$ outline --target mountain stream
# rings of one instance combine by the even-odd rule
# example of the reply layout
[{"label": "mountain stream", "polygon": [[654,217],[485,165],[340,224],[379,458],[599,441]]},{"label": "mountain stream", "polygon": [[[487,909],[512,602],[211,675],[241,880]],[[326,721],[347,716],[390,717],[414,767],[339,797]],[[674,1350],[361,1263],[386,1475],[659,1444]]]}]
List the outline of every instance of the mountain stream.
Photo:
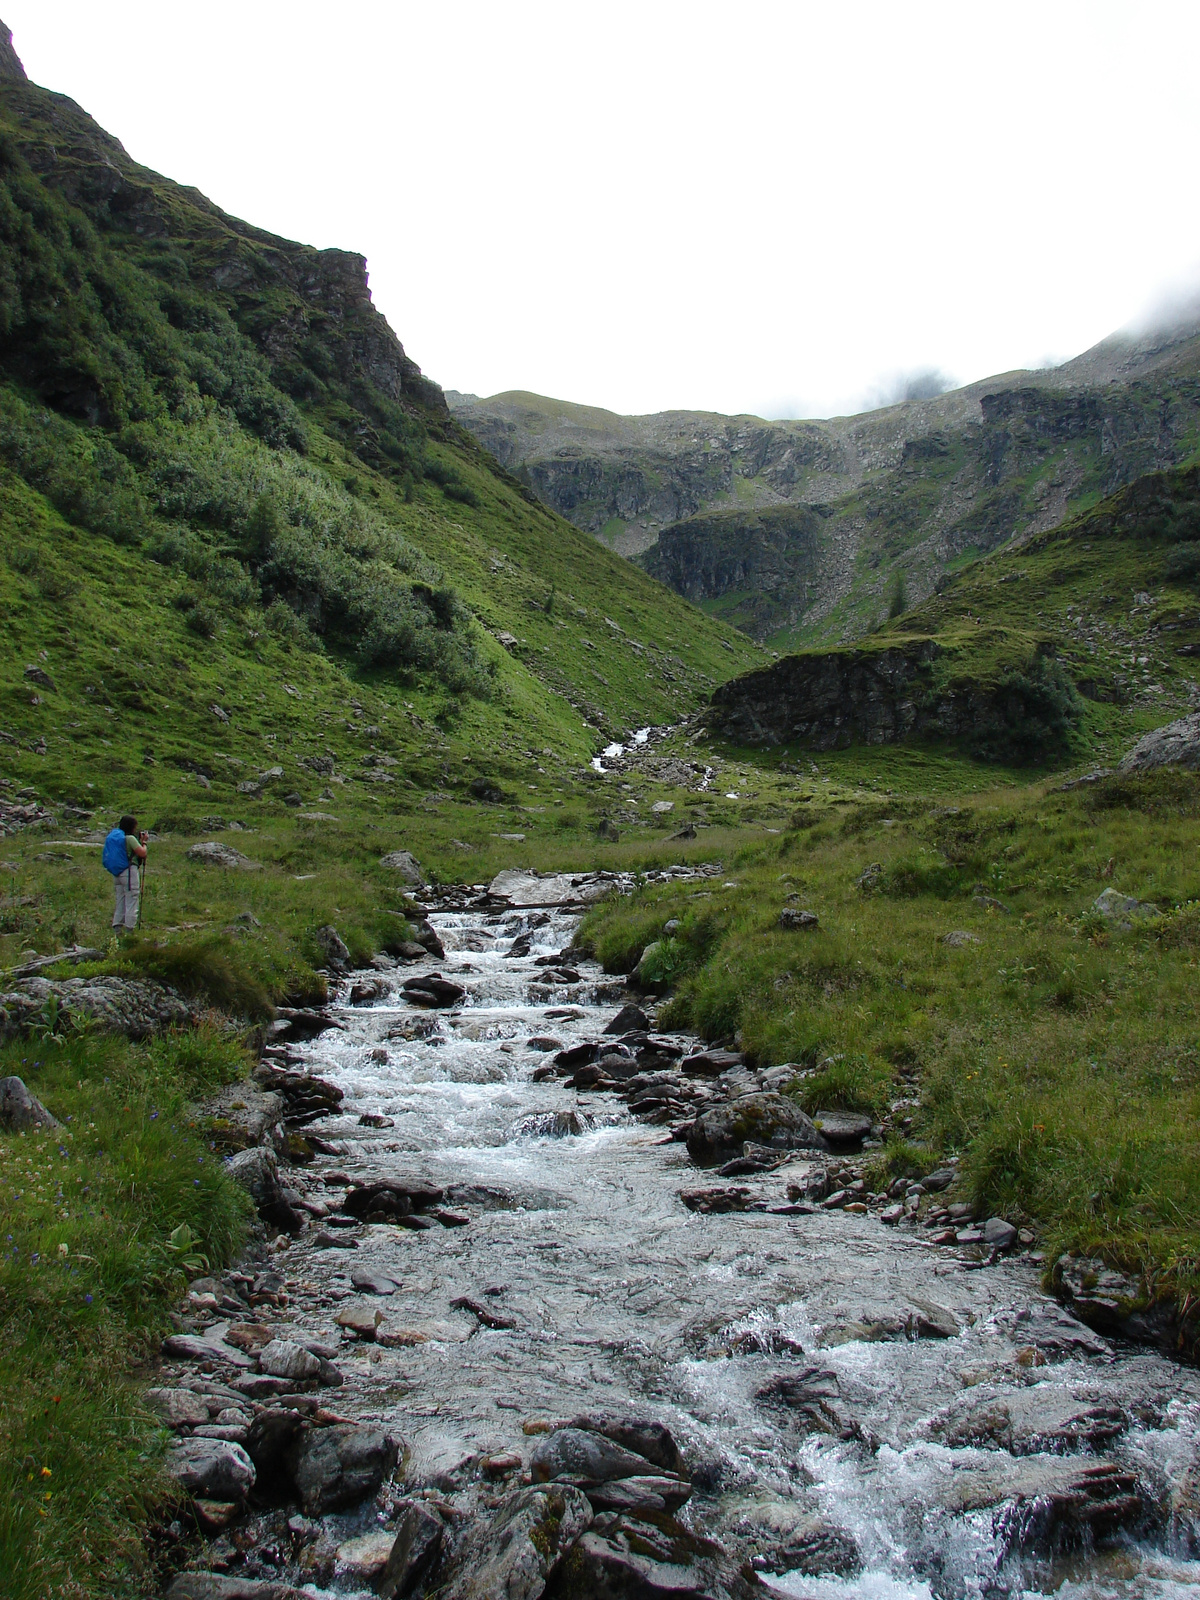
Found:
[{"label": "mountain stream", "polygon": [[[394,1334],[387,1345],[342,1339],[338,1412],[386,1426],[406,1441],[404,1482],[474,1515],[481,1459],[515,1452],[527,1461],[541,1422],[604,1407],[666,1422],[682,1450],[695,1488],[680,1518],[755,1567],[773,1592],[822,1600],[936,1600],[1054,1591],[1072,1600],[1196,1594],[1200,1574],[1200,1375],[1149,1350],[1111,1345],[1039,1291],[1037,1265],[1019,1255],[985,1264],[862,1214],[785,1206],[790,1165],[740,1179],[769,1209],[705,1215],[684,1208],[679,1195],[701,1176],[667,1128],[634,1121],[621,1101],[532,1076],[550,1061],[546,1038],[568,1045],[600,1036],[622,998],[594,967],[574,962],[581,982],[560,985],[536,961],[569,945],[580,907],[501,908],[482,901],[430,911],[446,957],[384,975],[384,994],[352,1006],[347,982],[333,1011],[342,1027],[288,1049],[290,1060],[342,1089],[341,1113],[318,1124],[325,1150],[298,1180],[316,1202],[366,1173],[400,1173],[442,1185],[470,1224],[412,1230],[370,1220],[319,1235],[319,1219],[274,1255],[294,1336],[338,1345],[337,1311],[364,1298],[352,1279],[366,1272],[392,1280],[396,1290],[376,1300]],[[335,1545],[377,1527],[387,1513],[371,1501],[357,1511],[289,1525]],[[403,999],[402,980],[435,970],[467,990],[453,1010],[423,1012]],[[320,1582],[344,1593],[365,1588],[342,1565],[327,1566]],[[315,1579],[295,1551],[279,1560],[294,1583]],[[507,954],[523,934],[528,954]]]}]

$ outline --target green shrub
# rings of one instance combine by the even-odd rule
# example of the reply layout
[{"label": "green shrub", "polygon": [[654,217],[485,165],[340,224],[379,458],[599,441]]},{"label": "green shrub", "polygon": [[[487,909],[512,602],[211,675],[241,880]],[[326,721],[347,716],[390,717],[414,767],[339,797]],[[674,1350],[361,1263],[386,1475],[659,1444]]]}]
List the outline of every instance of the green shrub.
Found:
[{"label": "green shrub", "polygon": [[1174,546],[1167,551],[1164,563],[1164,576],[1168,579],[1181,580],[1191,582],[1200,577],[1200,545],[1193,543],[1182,543]]},{"label": "green shrub", "polygon": [[928,896],[944,900],[952,898],[963,891],[965,881],[962,869],[928,855],[914,854],[899,858],[887,866],[878,881],[878,890],[892,898],[912,898]]},{"label": "green shrub", "polygon": [[209,639],[213,638],[218,630],[219,618],[214,608],[206,602],[197,601],[190,607],[186,609],[186,627],[193,633],[202,638]]},{"label": "green shrub", "polygon": [[970,742],[972,753],[984,759],[1022,765],[1039,763],[1063,754],[1070,746],[1070,736],[1082,716],[1082,703],[1069,675],[1055,657],[1038,652],[1025,667],[1006,670],[989,696],[986,707],[980,711]]},{"label": "green shrub", "polygon": [[831,1058],[818,1069],[804,1074],[789,1091],[805,1111],[811,1112],[819,1109],[861,1111],[880,1116],[887,1110],[894,1093],[894,1081],[891,1069],[885,1064],[859,1053],[850,1053]]},{"label": "green shrub", "polygon": [[134,1047],[119,1038],[83,1034],[33,1045],[26,1040],[0,1047],[0,1075],[20,1074],[63,1126],[21,1134],[0,1132],[0,1181],[4,1189],[6,1246],[0,1258],[0,1556],[4,1594],[16,1600],[43,1600],[44,1595],[139,1594],[151,1581],[144,1529],[153,1508],[168,1503],[173,1491],[160,1466],[166,1437],[132,1381],[134,1364],[153,1353],[170,1327],[166,1313],[185,1288],[183,1261],[202,1257],[219,1271],[243,1243],[252,1208],[189,1120],[188,1099],[196,1090],[245,1068],[214,1035]]}]

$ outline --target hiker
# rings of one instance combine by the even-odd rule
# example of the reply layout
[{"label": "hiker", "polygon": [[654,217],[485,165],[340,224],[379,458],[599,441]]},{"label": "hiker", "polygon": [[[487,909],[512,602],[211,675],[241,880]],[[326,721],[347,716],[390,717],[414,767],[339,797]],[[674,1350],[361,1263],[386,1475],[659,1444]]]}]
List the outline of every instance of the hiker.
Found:
[{"label": "hiker", "polygon": [[138,831],[136,818],[126,813],[105,838],[102,859],[104,868],[114,876],[115,902],[112,925],[115,930],[133,930],[137,927],[140,886],[139,862],[144,862],[147,856],[147,833]]}]

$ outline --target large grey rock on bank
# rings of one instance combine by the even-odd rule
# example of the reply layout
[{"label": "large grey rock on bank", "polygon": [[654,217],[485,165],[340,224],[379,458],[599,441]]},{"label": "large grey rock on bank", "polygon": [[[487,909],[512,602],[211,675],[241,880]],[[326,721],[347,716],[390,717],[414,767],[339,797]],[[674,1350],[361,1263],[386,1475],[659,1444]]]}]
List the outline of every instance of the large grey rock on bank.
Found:
[{"label": "large grey rock on bank", "polygon": [[1122,760],[1118,770],[1122,773],[1133,773],[1173,766],[1178,766],[1190,770],[1200,769],[1200,713],[1193,713],[1152,731],[1137,742]]},{"label": "large grey rock on bank", "polygon": [[592,1522],[592,1510],[584,1494],[574,1487],[556,1483],[541,1487],[524,1488],[506,1497],[490,1521],[476,1523],[468,1533],[459,1553],[455,1572],[441,1600],[538,1600],[559,1563]]},{"label": "large grey rock on bank", "polygon": [[222,1144],[233,1148],[272,1144],[282,1149],[285,1133],[282,1124],[284,1101],[281,1093],[262,1089],[252,1082],[243,1080],[227,1085],[204,1102],[203,1109],[219,1126]]},{"label": "large grey rock on bank", "polygon": [[21,1078],[11,1076],[0,1079],[0,1125],[18,1131],[38,1127],[57,1127],[62,1124],[31,1094]]},{"label": "large grey rock on bank", "polygon": [[288,1466],[305,1509],[309,1515],[319,1515],[331,1510],[355,1504],[377,1491],[398,1460],[399,1448],[396,1440],[380,1428],[372,1425],[340,1424],[316,1430],[304,1436],[289,1454]]},{"label": "large grey rock on bank", "polygon": [[217,866],[228,869],[233,868],[241,870],[261,870],[261,864],[250,859],[229,845],[215,841],[206,841],[195,844],[186,851],[185,859],[198,864]]},{"label": "large grey rock on bank", "polygon": [[325,925],[316,930],[313,937],[330,970],[336,972],[348,972],[352,965],[351,952],[339,934],[336,928],[331,925]]},{"label": "large grey rock on bank", "polygon": [[239,1444],[226,1440],[192,1437],[178,1442],[168,1454],[166,1464],[168,1472],[194,1497],[230,1502],[242,1499],[254,1485],[256,1478],[255,1468],[248,1454]]},{"label": "large grey rock on bank", "polygon": [[687,1136],[687,1148],[693,1158],[700,1161],[713,1160],[730,1152],[740,1153],[745,1141],[785,1149],[827,1149],[828,1145],[811,1120],[795,1103],[776,1093],[761,1092],[744,1095],[706,1111],[694,1122]]},{"label": "large grey rock on bank", "polygon": [[404,850],[390,852],[380,858],[380,865],[388,870],[397,872],[403,881],[414,887],[427,887],[427,880],[419,863],[410,851]]},{"label": "large grey rock on bank", "polygon": [[169,1028],[186,1025],[194,1020],[191,1007],[175,992],[152,980],[102,976],[57,980],[33,977],[19,981],[0,997],[0,1036],[19,1033],[39,1022],[56,1003],[60,1015],[89,1022],[103,1032],[121,1034],[132,1039],[144,1039]]},{"label": "large grey rock on bank", "polygon": [[192,1427],[206,1424],[209,1420],[208,1408],[204,1396],[188,1389],[161,1387],[146,1389],[143,1398],[162,1418],[169,1428]]},{"label": "large grey rock on bank", "polygon": [[290,1233],[298,1233],[302,1227],[302,1219],[286,1198],[278,1173],[277,1159],[273,1150],[265,1147],[254,1146],[238,1152],[226,1161],[226,1171],[250,1195],[262,1219]]}]

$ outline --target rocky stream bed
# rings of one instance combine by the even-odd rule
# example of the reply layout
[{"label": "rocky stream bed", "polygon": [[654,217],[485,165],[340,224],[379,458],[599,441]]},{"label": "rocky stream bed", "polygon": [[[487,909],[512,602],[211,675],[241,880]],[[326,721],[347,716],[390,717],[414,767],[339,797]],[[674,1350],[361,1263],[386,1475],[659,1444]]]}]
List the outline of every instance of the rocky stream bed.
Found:
[{"label": "rocky stream bed", "polygon": [[611,883],[511,875],[488,890],[427,895],[429,920],[408,961],[343,975],[328,1015],[283,1015],[253,1085],[228,1091],[217,1113],[252,1141],[233,1165],[255,1196],[266,1230],[233,1272],[193,1283],[149,1395],[177,1436],[172,1466],[192,1495],[202,1548],[182,1518],[168,1533],[187,1569],[169,1583],[168,1600],[286,1600],[291,1595],[497,1597],[738,1597],[752,1593],[907,1600],[1052,1590],[1073,1597],[1184,1595],[1200,1583],[1200,1375],[1145,1343],[1104,1337],[1105,1283],[1080,1263],[1064,1263],[1064,1303],[1042,1294],[1036,1241],[956,1200],[954,1165],[891,1194],[870,1194],[864,1174],[864,1120],[804,1116],[778,1094],[790,1071],[750,1072],[736,1055],[654,1030],[650,1005],[570,953],[581,905]]}]

